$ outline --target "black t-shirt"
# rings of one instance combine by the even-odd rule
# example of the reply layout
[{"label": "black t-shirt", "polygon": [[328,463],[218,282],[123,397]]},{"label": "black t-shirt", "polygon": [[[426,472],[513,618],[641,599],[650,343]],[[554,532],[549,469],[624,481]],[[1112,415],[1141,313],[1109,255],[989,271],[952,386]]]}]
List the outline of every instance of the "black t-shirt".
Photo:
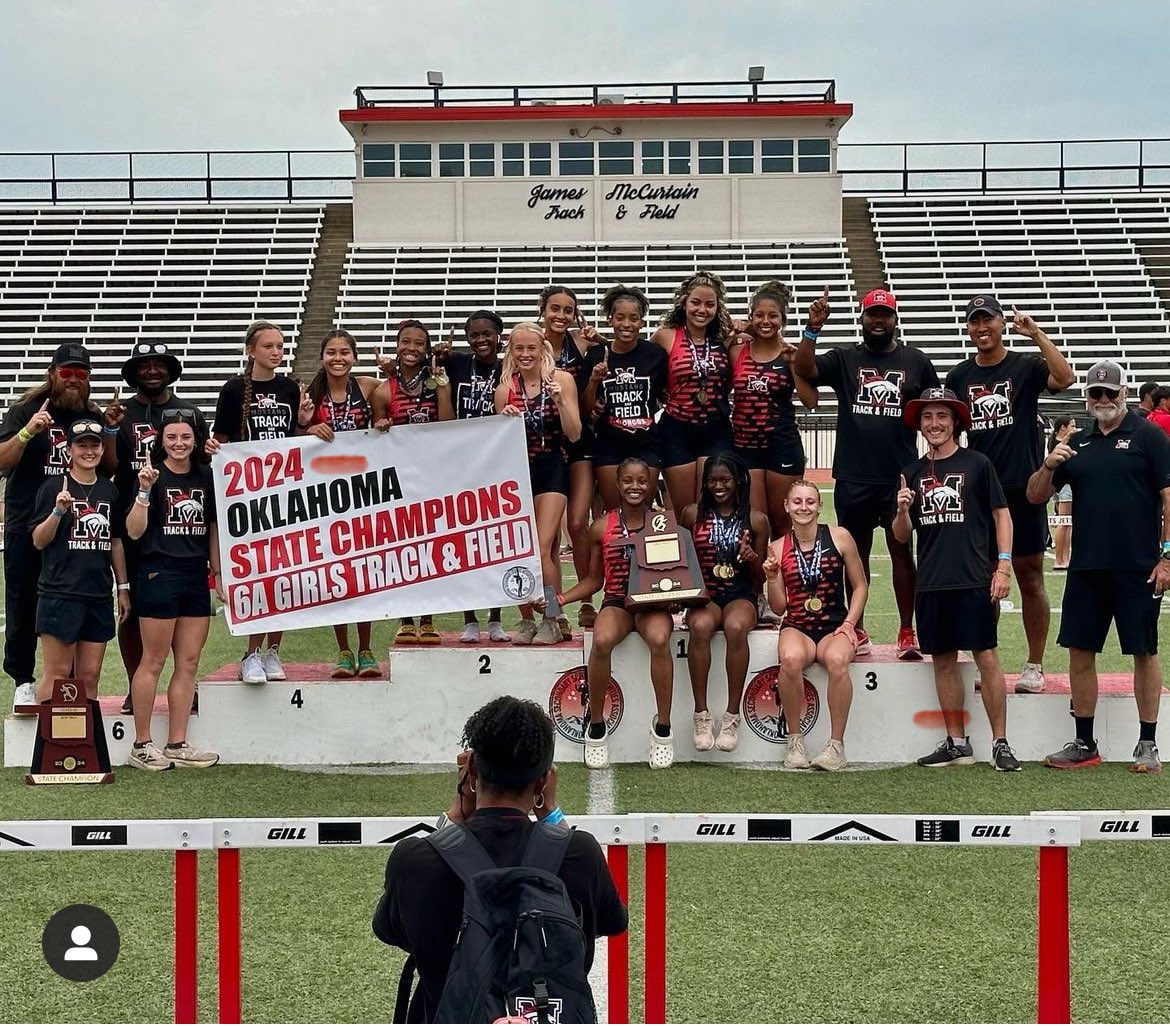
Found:
[{"label": "black t-shirt", "polygon": [[138,491],[137,476],[161,428],[161,422],[164,410],[177,409],[192,413],[203,435],[208,435],[203,412],[189,401],[171,395],[165,401],[158,403],[146,402],[136,396],[125,401],[126,412],[116,440],[117,468],[114,479],[123,505],[128,508]]},{"label": "black t-shirt", "polygon": [[663,348],[641,338],[628,353],[619,353],[601,345],[592,346],[585,355],[586,370],[584,377],[586,385],[594,368],[604,361],[610,370],[598,389],[598,397],[604,406],[597,423],[598,433],[611,432],[627,435],[656,431],[655,415],[661,407],[666,388],[667,358]]},{"label": "black t-shirt", "polygon": [[164,464],[158,466],[159,476],[152,489],[146,531],[138,543],[144,556],[172,559],[195,559],[206,562],[209,552],[209,533],[216,521],[214,487],[210,467],[195,466],[187,474],[176,474]]},{"label": "black t-shirt", "polygon": [[[78,419],[97,419],[103,423],[100,412],[96,406],[87,411],[76,412],[51,406],[47,409],[54,421],[50,427],[38,433],[25,445],[18,461],[7,473],[5,500],[6,528],[30,530],[37,523],[33,518],[37,494],[42,484],[49,478],[58,478],[68,469],[67,430]],[[41,397],[10,407],[0,428],[0,443],[20,432],[40,409],[45,400]]]},{"label": "black t-shirt", "polygon": [[244,379],[236,375],[225,383],[218,398],[214,423],[214,433],[225,435],[232,442],[285,438],[295,434],[300,400],[300,388],[291,378],[278,374],[270,381],[252,381],[252,399],[250,409],[251,434],[242,429],[242,411]]},{"label": "black t-shirt", "polygon": [[484,364],[471,353],[451,352],[448,357],[445,366],[451,382],[451,393],[456,419],[469,419],[495,415],[494,390],[499,383],[502,365],[499,359],[490,365]]},{"label": "black t-shirt", "polygon": [[50,515],[64,483],[73,499],[72,510],[60,519],[54,539],[42,552],[42,567],[38,586],[39,594],[91,601],[110,600],[114,588],[111,558],[112,540],[124,536],[124,517],[113,482],[100,476],[93,485],[81,485],[68,474],[46,478],[38,492],[33,517],[34,527]]},{"label": "black t-shirt", "polygon": [[[384,893],[373,916],[373,933],[384,942],[403,949],[414,956],[421,983],[412,999],[408,1022],[432,1022],[441,995],[462,913],[463,889],[458,878],[429,843],[419,838],[406,838],[395,846],[387,862]],[[575,907],[580,910],[580,919],[586,942],[586,970],[593,962],[595,937],[616,935],[627,929],[628,915],[617,893],[598,842],[589,833],[574,831],[559,874]],[[481,809],[468,821],[471,829],[488,854],[500,867],[513,866],[520,860],[532,825],[526,816],[513,809]]]},{"label": "black t-shirt", "polygon": [[899,470],[916,456],[915,432],[903,424],[901,418],[905,403],[918,397],[924,389],[938,386],[937,375],[928,357],[917,349],[900,344],[890,353],[873,353],[862,345],[828,349],[816,357],[818,383],[832,388],[838,401],[837,428],[833,473],[836,479],[889,485],[896,481]]},{"label": "black t-shirt", "polygon": [[1038,401],[1042,392],[1048,390],[1049,368],[1041,356],[1008,350],[1000,362],[992,366],[979,366],[972,356],[948,372],[945,385],[970,407],[973,423],[968,435],[968,447],[987,456],[995,467],[1003,485],[1015,488],[1023,487],[1043,459],[1043,441],[1038,422]]},{"label": "black t-shirt", "polygon": [[1053,486],[1058,492],[1066,483],[1072,485],[1074,494],[1070,570],[1112,569],[1150,571],[1159,557],[1162,520],[1161,490],[1170,486],[1170,439],[1161,429],[1130,411],[1115,430],[1103,435],[1095,420],[1086,432],[1073,436],[1070,444],[1076,454],[1053,473]]},{"label": "black t-shirt", "polygon": [[924,592],[990,586],[993,554],[988,540],[995,537],[992,511],[1007,505],[995,468],[983,454],[961,447],[949,457],[932,461],[927,457],[918,458],[901,471],[916,497],[910,508],[910,517],[919,539],[917,591]]}]

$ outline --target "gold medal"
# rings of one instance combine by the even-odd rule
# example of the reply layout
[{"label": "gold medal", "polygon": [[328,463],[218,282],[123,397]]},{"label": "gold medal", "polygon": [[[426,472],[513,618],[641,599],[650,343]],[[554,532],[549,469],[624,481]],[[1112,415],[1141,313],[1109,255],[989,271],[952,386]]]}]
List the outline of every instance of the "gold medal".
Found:
[{"label": "gold medal", "polygon": [[696,392],[695,397],[697,403],[701,405],[706,405],[708,402],[708,395],[705,389],[701,389]]},{"label": "gold medal", "polygon": [[437,378],[434,376],[428,376],[424,381],[424,385],[426,389],[433,391],[437,388],[439,383]]},{"label": "gold medal", "polygon": [[806,599],[803,605],[806,611],[813,613],[818,612],[823,608],[823,602],[819,597],[813,596]]},{"label": "gold medal", "polygon": [[713,568],[713,572],[716,577],[722,580],[731,580],[735,575],[735,569],[732,565],[724,563],[718,563]]}]

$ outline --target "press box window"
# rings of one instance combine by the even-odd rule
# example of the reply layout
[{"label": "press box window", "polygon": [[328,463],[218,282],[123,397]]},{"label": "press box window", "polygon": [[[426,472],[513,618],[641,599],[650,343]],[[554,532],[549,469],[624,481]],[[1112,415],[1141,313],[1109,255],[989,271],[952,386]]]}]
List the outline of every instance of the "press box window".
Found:
[{"label": "press box window", "polygon": [[464,177],[464,164],[465,148],[463,143],[440,143],[438,147],[440,177]]},{"label": "press box window", "polygon": [[495,143],[470,143],[468,147],[469,153],[469,167],[471,177],[491,177],[495,175]]},{"label": "press box window", "polygon": [[634,142],[601,141],[598,145],[598,166],[600,175],[632,175],[634,171]]},{"label": "press box window", "polygon": [[792,139],[766,139],[761,141],[761,172],[766,173],[790,173],[794,171],[794,144]]},{"label": "press box window", "polygon": [[724,170],[724,140],[699,140],[698,145],[698,174],[722,174]]},{"label": "press box window", "polygon": [[691,149],[692,145],[690,140],[672,140],[667,143],[668,163],[668,173],[672,175],[691,175]]},{"label": "press box window", "polygon": [[432,177],[432,144],[415,144],[403,143],[398,146],[399,168],[399,177]]},{"label": "press box window", "polygon": [[662,175],[665,169],[664,154],[664,143],[660,141],[642,141],[641,146],[641,175]]},{"label": "press box window", "polygon": [[362,147],[362,159],[363,177],[369,178],[380,177],[393,177],[395,173],[395,149],[394,144],[367,144]]},{"label": "press box window", "polygon": [[830,140],[826,139],[799,139],[798,144],[798,171],[808,173],[823,173],[831,171]]},{"label": "press box window", "polygon": [[594,175],[594,143],[590,141],[579,142],[563,142],[559,144],[558,154],[559,158],[559,175]]},{"label": "press box window", "polygon": [[512,142],[501,143],[502,172],[505,177],[523,177],[525,173],[524,162],[524,143]]},{"label": "press box window", "polygon": [[547,142],[535,143],[528,143],[529,175],[536,177],[550,176],[552,172],[552,144]]},{"label": "press box window", "polygon": [[754,140],[730,140],[728,144],[728,171],[732,174],[752,174],[754,170]]}]

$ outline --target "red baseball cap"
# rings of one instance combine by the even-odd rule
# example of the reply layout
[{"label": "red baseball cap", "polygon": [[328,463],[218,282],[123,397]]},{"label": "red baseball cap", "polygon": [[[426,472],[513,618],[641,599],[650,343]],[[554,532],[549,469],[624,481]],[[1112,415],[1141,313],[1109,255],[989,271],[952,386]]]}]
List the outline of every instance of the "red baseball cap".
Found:
[{"label": "red baseball cap", "polygon": [[872,308],[884,308],[896,312],[897,308],[896,296],[888,290],[879,288],[871,291],[865,295],[862,304],[862,313]]}]

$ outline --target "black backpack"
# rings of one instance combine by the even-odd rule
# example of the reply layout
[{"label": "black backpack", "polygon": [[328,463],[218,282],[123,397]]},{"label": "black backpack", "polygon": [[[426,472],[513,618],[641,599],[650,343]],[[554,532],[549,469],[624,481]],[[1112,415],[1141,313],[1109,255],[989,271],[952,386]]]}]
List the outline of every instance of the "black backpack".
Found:
[{"label": "black backpack", "polygon": [[[595,1023],[596,1011],[585,968],[586,940],[563,882],[557,874],[572,836],[567,825],[534,824],[519,866],[498,868],[469,828],[455,823],[425,837],[464,884],[464,902],[461,923],[434,1021],[450,1023],[489,1023],[508,1015],[542,1023]],[[405,1022],[413,964],[409,959],[399,986],[394,1022]]]}]

